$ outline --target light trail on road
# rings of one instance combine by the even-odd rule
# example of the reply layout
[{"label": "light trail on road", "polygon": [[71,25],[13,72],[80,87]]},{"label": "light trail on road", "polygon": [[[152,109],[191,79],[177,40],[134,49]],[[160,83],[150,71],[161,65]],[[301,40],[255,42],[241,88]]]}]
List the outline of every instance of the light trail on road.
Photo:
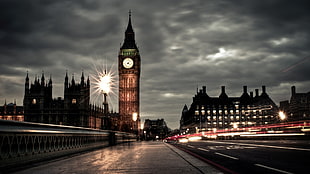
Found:
[{"label": "light trail on road", "polygon": [[214,141],[204,141],[206,142],[219,143],[223,144],[221,143],[228,144],[234,144],[248,146],[260,147],[273,148],[281,149],[294,150],[306,151],[310,151],[310,149],[300,148],[290,147],[274,146],[267,145],[255,144],[238,143],[227,142],[215,141]]}]

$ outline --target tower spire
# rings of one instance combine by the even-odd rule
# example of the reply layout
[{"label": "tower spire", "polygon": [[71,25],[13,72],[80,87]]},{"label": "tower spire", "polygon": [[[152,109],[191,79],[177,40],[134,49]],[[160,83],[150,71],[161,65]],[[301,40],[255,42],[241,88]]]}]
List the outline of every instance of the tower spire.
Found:
[{"label": "tower spire", "polygon": [[81,85],[83,88],[85,83],[84,82],[84,71],[82,70],[81,83]]},{"label": "tower spire", "polygon": [[135,43],[135,34],[133,30],[132,25],[131,19],[132,13],[130,9],[129,12],[129,16],[127,28],[125,32],[125,37],[124,42],[121,48],[122,49],[137,49],[137,47]]},{"label": "tower spire", "polygon": [[51,87],[52,85],[52,75],[50,73],[50,77],[48,85]]},{"label": "tower spire", "polygon": [[65,89],[68,88],[69,84],[68,79],[68,71],[66,70],[65,83],[64,82],[65,86]]},{"label": "tower spire", "polygon": [[42,87],[43,85],[44,87],[45,83],[44,71],[42,71],[41,84]]},{"label": "tower spire", "polygon": [[25,81],[25,94],[29,92],[29,83],[28,70],[27,73]]}]

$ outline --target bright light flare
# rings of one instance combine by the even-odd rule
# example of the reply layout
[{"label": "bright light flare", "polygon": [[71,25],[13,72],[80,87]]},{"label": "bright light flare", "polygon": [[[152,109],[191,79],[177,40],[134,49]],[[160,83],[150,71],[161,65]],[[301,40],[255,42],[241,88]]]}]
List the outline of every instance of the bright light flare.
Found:
[{"label": "bright light flare", "polygon": [[112,89],[114,88],[115,84],[114,75],[112,71],[108,71],[101,69],[96,69],[96,74],[94,74],[92,75],[95,92],[99,94],[99,95],[103,93],[109,94],[107,93],[113,92]]},{"label": "bright light flare", "polygon": [[100,90],[104,93],[109,93],[111,89],[111,84],[112,82],[110,74],[104,74],[104,76],[101,76],[100,78],[99,85],[98,83]]},{"label": "bright light flare", "polygon": [[279,114],[280,119],[282,120],[286,119],[286,116],[283,111],[280,111]]},{"label": "bright light flare", "polygon": [[134,121],[136,121],[138,117],[138,115],[135,111],[132,115],[133,122]]},{"label": "bright light flare", "polygon": [[114,65],[109,66],[105,63],[97,62],[99,63],[93,63],[93,71],[90,75],[91,79],[91,88],[92,86],[91,94],[93,97],[92,101],[93,100],[96,104],[104,102],[104,96],[107,97],[107,101],[110,105],[109,108],[113,108],[113,104],[117,98],[116,92],[117,82],[116,71],[114,67]]}]

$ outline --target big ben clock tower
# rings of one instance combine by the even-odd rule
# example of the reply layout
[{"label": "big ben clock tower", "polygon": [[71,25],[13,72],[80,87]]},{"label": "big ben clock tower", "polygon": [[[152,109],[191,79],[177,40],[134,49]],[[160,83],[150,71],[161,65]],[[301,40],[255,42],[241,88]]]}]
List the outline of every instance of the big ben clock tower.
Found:
[{"label": "big ben clock tower", "polygon": [[140,107],[139,109],[140,103],[140,79],[141,61],[139,51],[136,45],[135,40],[135,34],[132,27],[131,22],[131,12],[129,12],[129,19],[127,28],[125,32],[125,37],[124,42],[120,49],[118,59],[119,83],[119,103],[120,125],[120,129],[123,131],[131,131],[133,132],[138,130],[140,123]]}]

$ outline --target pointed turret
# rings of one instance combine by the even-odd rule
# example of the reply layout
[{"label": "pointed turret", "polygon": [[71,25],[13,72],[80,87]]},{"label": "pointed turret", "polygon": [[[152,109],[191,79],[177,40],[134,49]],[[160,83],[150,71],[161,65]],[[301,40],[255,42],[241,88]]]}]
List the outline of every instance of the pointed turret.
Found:
[{"label": "pointed turret", "polygon": [[25,80],[25,94],[28,94],[29,92],[29,83],[28,70],[27,73]]},{"label": "pointed turret", "polygon": [[188,111],[188,108],[186,104],[185,104],[182,111],[183,113]]},{"label": "pointed turret", "polygon": [[83,88],[85,83],[84,82],[84,72],[82,70],[81,83],[81,85]]},{"label": "pointed turret", "polygon": [[39,83],[39,78],[38,80],[37,75],[35,75],[34,85],[40,84]]},{"label": "pointed turret", "polygon": [[71,86],[75,86],[74,73],[72,76]]},{"label": "pointed turret", "polygon": [[44,71],[42,73],[41,82],[41,86],[44,86],[45,84],[45,82]]},{"label": "pointed turret", "polygon": [[48,85],[50,87],[52,87],[52,76],[50,74],[50,77]]},{"label": "pointed turret", "polygon": [[66,71],[65,81],[64,85],[65,89],[67,89],[69,85],[68,78],[68,72]]},{"label": "pointed turret", "polygon": [[132,27],[131,18],[131,11],[129,11],[129,19],[127,28],[125,32],[125,37],[124,42],[121,48],[122,49],[137,49],[137,47],[135,41],[135,34]]},{"label": "pointed turret", "polygon": [[90,85],[90,82],[89,77],[88,75],[87,82],[87,86],[89,89]]}]

